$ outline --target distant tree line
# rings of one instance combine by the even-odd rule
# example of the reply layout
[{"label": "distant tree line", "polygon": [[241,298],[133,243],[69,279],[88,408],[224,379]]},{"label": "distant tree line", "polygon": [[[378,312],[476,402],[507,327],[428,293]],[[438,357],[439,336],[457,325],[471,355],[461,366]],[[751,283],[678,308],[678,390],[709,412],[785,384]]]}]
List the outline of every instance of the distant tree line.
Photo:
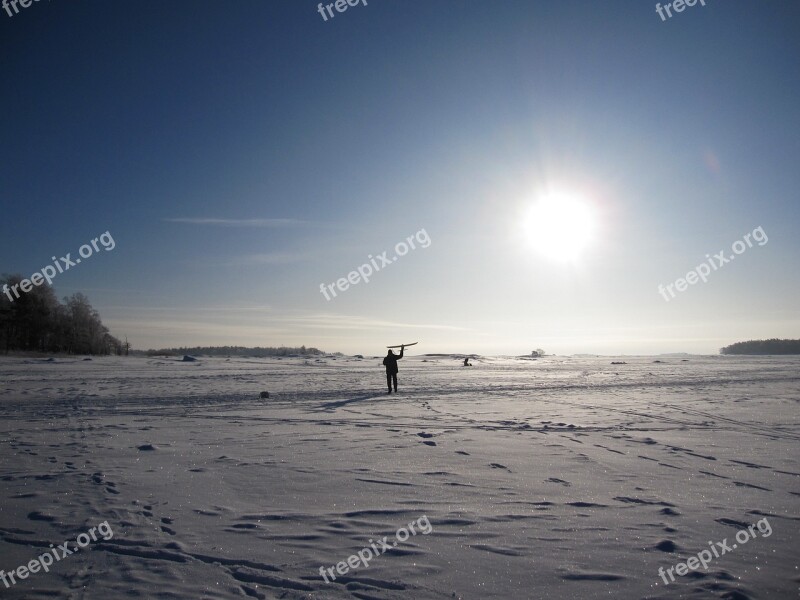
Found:
[{"label": "distant tree line", "polygon": [[755,355],[775,355],[800,354],[800,340],[780,339],[774,338],[766,340],[753,340],[735,343],[725,347],[720,350],[720,354]]},{"label": "distant tree line", "polygon": [[[80,293],[64,298],[62,304],[56,297],[52,287],[45,283],[21,294],[18,299],[11,291],[12,301],[6,293],[0,293],[0,351],[29,351],[49,353],[88,354],[123,354],[126,345],[110,334],[108,329],[102,324],[99,314],[92,308],[87,297]],[[19,274],[0,278],[0,286],[7,285],[9,289],[23,280]]]},{"label": "distant tree line", "polygon": [[186,347],[155,350],[149,350],[145,353],[149,356],[178,355],[230,356],[245,357],[257,357],[303,355],[304,356],[325,354],[321,350],[312,347],[308,348],[304,345],[300,347],[256,347],[252,348],[236,346],[208,347]]}]

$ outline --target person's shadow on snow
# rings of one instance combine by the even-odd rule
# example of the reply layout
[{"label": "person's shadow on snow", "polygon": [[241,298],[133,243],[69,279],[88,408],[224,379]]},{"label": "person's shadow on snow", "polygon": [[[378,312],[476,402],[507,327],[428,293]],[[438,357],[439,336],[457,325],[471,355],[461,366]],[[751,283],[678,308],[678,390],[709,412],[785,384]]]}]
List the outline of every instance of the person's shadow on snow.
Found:
[{"label": "person's shadow on snow", "polygon": [[320,410],[328,411],[332,411],[341,407],[354,403],[377,398],[383,399],[383,395],[369,394],[353,398],[330,402],[320,405]]}]

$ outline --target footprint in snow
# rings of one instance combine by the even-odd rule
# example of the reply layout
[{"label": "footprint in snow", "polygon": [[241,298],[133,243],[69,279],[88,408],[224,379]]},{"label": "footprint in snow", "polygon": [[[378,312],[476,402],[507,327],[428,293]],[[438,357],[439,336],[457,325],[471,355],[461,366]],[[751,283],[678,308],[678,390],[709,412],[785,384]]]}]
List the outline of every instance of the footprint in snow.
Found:
[{"label": "footprint in snow", "polygon": [[546,480],[546,482],[557,483],[564,485],[566,487],[570,487],[571,483],[567,481],[552,477]]}]

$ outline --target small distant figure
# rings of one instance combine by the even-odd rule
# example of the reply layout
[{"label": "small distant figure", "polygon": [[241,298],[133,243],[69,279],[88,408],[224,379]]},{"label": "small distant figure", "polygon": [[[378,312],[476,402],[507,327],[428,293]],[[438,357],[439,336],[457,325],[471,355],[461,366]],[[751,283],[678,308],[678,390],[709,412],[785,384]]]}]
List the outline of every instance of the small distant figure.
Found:
[{"label": "small distant figure", "polygon": [[391,349],[389,349],[387,355],[383,360],[383,364],[386,368],[386,374],[388,390],[387,394],[390,394],[392,390],[392,384],[393,384],[395,393],[397,393],[397,378],[398,368],[397,361],[403,358],[404,354],[404,345],[401,345],[401,351],[399,355],[395,355]]},{"label": "small distant figure", "polygon": [[465,357],[464,359],[463,366],[468,367],[473,365],[470,363],[469,362],[469,357]]},{"label": "small distant figure", "polygon": [[260,394],[260,398],[265,399],[269,398],[270,397],[268,392],[266,391],[262,391]]}]

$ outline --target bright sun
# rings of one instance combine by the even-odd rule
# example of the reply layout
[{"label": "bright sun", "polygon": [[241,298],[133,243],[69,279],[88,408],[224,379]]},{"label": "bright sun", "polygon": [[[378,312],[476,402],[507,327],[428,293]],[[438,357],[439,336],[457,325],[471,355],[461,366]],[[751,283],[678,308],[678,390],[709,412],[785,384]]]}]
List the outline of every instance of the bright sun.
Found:
[{"label": "bright sun", "polygon": [[551,192],[541,196],[528,212],[523,223],[527,240],[535,249],[549,258],[566,262],[577,260],[593,240],[595,228],[595,216],[591,207],[584,199],[577,195],[563,192]]}]

